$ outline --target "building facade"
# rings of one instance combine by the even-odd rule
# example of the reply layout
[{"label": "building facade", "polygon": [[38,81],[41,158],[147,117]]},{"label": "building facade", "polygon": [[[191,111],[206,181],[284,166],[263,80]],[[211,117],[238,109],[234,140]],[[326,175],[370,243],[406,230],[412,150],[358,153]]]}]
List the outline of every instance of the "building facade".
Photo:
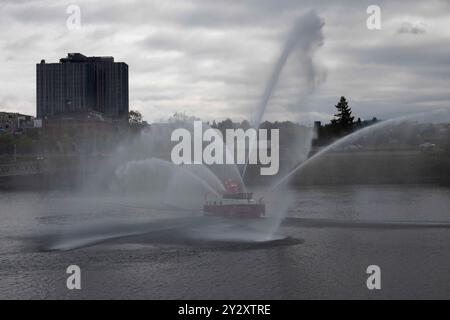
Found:
[{"label": "building facade", "polygon": [[60,59],[60,63],[46,63],[44,59],[36,66],[37,86],[37,107],[36,114],[39,119],[86,113],[94,111],[115,119],[127,117],[129,108],[128,83],[128,64],[121,62],[114,62],[114,57],[87,57],[79,53],[69,53],[67,57]]},{"label": "building facade", "polygon": [[19,114],[21,113],[4,112],[0,112],[0,134],[8,133],[13,134],[20,133],[24,130],[29,128],[33,128],[35,126],[34,121],[34,117],[29,115]]}]

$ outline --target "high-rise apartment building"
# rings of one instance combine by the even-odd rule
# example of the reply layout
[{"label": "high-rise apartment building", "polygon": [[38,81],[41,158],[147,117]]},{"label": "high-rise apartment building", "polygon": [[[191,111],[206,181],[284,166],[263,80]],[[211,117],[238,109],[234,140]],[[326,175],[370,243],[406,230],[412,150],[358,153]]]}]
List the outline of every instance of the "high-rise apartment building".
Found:
[{"label": "high-rise apartment building", "polygon": [[44,59],[37,66],[37,118],[48,118],[64,115],[86,113],[92,111],[99,112],[112,118],[127,118],[129,108],[128,85],[128,64],[121,62],[114,62],[114,57],[87,57],[79,53],[69,53],[67,57],[60,59],[60,63],[46,63]]}]

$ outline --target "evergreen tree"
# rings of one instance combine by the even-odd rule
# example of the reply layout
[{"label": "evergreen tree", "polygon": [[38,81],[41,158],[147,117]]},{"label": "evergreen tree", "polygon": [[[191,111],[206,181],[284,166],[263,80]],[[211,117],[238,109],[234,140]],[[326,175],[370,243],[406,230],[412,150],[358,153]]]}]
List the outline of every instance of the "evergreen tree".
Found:
[{"label": "evergreen tree", "polygon": [[348,130],[352,130],[354,117],[352,116],[352,112],[350,106],[349,108],[348,103],[344,96],[343,95],[340,99],[339,103],[335,106],[339,113],[335,114],[335,119],[331,120],[331,123],[335,126],[339,127],[339,128],[347,131]]}]

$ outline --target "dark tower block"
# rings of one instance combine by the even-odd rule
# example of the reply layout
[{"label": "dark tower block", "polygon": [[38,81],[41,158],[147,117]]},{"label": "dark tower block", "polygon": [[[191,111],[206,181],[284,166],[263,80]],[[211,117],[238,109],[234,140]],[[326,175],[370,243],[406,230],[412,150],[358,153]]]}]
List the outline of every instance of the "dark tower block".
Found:
[{"label": "dark tower block", "polygon": [[85,113],[91,111],[99,112],[113,118],[126,118],[129,110],[128,85],[128,65],[122,62],[114,62],[114,57],[87,57],[79,53],[69,53],[67,58],[62,58],[59,63],[45,63],[44,59],[37,66],[37,117],[41,118],[59,116],[77,113]]}]

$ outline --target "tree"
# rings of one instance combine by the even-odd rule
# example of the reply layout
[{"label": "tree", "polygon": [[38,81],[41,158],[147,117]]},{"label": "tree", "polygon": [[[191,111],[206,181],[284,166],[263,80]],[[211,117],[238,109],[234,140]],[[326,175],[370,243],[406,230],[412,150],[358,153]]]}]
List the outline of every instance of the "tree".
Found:
[{"label": "tree", "polygon": [[175,112],[168,120],[169,123],[174,123],[178,124],[183,123],[194,123],[192,122],[197,121],[201,120],[201,119],[194,116],[190,116],[183,112]]},{"label": "tree", "polygon": [[250,128],[251,127],[251,123],[250,125],[249,121],[245,120],[243,120],[240,125],[240,127],[244,130],[246,130]]},{"label": "tree", "polygon": [[234,125],[233,121],[229,118],[226,119],[222,121],[217,124],[217,128],[221,131],[224,136],[225,136],[226,129],[234,129]]},{"label": "tree", "polygon": [[139,111],[135,110],[130,110],[128,116],[128,118],[130,125],[141,125],[142,123],[142,119],[143,119],[142,115]]},{"label": "tree", "polygon": [[343,130],[347,131],[352,129],[354,117],[352,116],[352,112],[345,97],[343,95],[337,105],[335,105],[335,106],[338,111],[337,115],[336,113],[335,115],[336,119],[330,120],[333,125],[338,127]]}]

